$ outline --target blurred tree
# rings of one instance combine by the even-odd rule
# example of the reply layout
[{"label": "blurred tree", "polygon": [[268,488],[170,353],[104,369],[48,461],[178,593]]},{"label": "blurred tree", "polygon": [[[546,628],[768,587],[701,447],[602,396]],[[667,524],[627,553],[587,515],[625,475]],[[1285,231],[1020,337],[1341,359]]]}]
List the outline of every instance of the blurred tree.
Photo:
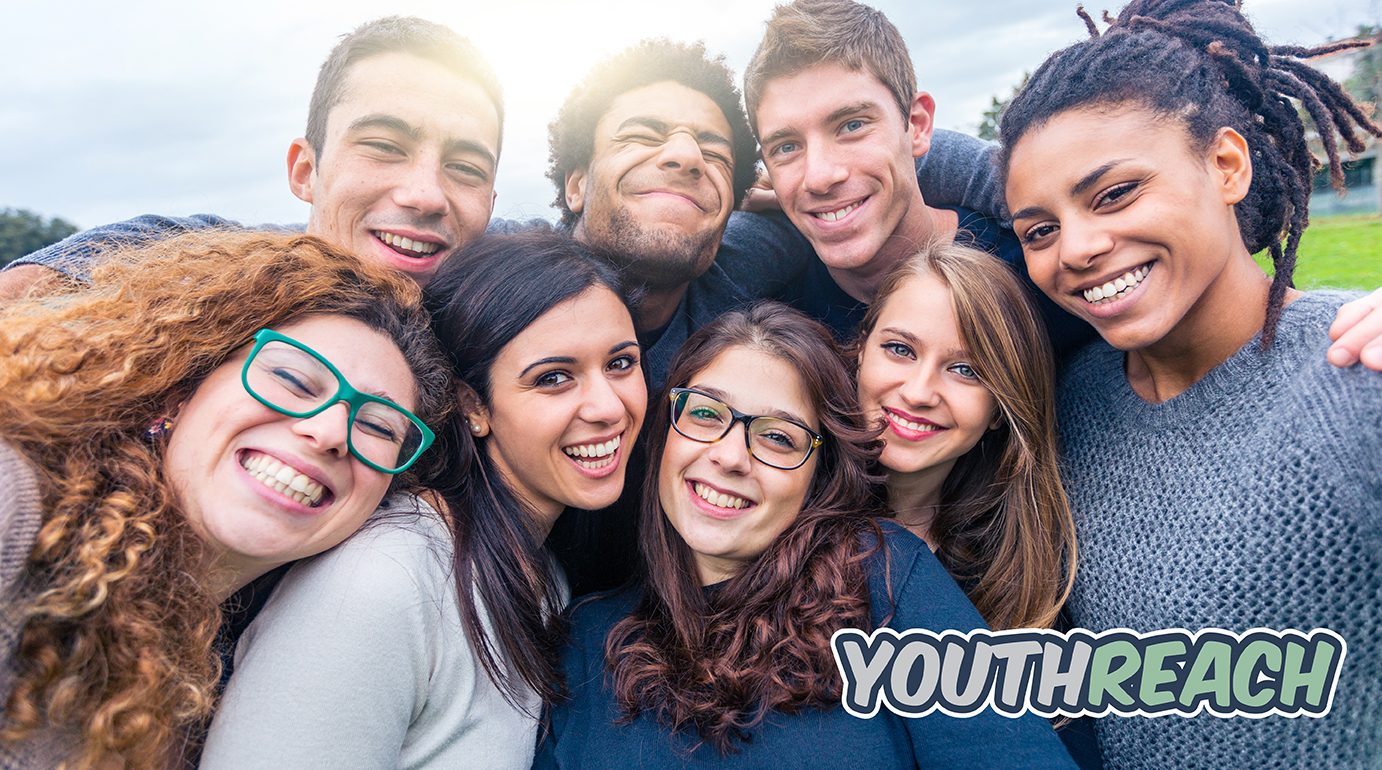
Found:
[{"label": "blurred tree", "polygon": [[56,217],[48,219],[24,209],[0,208],[0,267],[18,258],[64,238],[77,232],[78,228],[70,222]]},{"label": "blurred tree", "polygon": [[1024,71],[1020,80],[1006,97],[1000,99],[997,95],[992,97],[990,106],[985,110],[977,132],[978,137],[987,141],[999,141],[999,128],[1003,112],[1014,96],[1026,85],[1031,73]]},{"label": "blurred tree", "polygon": [[1353,72],[1343,85],[1357,101],[1373,105],[1375,109],[1382,100],[1382,28],[1375,25],[1359,25],[1358,38],[1372,38],[1374,42],[1372,46],[1358,52]]}]

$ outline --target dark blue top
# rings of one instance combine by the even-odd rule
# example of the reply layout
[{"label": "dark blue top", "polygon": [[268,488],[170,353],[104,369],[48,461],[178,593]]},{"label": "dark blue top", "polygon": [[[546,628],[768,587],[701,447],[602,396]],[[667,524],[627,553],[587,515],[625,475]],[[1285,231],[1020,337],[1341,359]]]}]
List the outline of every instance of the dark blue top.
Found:
[{"label": "dark blue top", "polygon": [[[989,711],[964,719],[936,713],[920,718],[903,718],[884,710],[870,720],[853,717],[837,705],[790,715],[773,712],[754,730],[749,744],[737,743],[739,753],[723,756],[710,745],[691,750],[699,739],[693,734],[673,734],[647,714],[628,724],[615,725],[619,710],[604,672],[603,647],[608,630],[636,606],[639,588],[592,596],[571,611],[572,641],[564,657],[564,669],[573,698],[550,710],[551,730],[539,742],[534,768],[625,768],[712,767],[775,768],[1075,768],[1048,722],[1034,715],[1011,719]],[[871,617],[875,625],[891,615],[887,627],[970,630],[985,627],[977,611],[922,541],[891,521],[884,521],[885,549],[868,562]]]}]

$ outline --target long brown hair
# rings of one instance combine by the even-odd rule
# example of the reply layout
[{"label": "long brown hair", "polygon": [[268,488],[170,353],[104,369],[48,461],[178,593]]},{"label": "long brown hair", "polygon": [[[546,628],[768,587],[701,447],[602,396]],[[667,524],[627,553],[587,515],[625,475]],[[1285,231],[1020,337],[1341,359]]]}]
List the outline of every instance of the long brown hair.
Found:
[{"label": "long brown hair", "polygon": [[949,289],[963,344],[980,379],[996,399],[1002,420],[967,453],[960,457],[942,485],[940,508],[930,528],[939,559],[961,585],[989,625],[996,629],[1052,626],[1072,587],[1076,554],[1073,521],[1059,475],[1054,409],[1054,365],[1048,336],[1028,294],[1011,268],[985,252],[952,243],[936,242],[899,264],[886,278],[862,322],[858,346],[870,335],[891,295],[906,281],[921,274],[937,276]]},{"label": "long brown hair", "polygon": [[[112,762],[143,768],[168,763],[185,728],[210,715],[220,668],[213,642],[221,619],[216,600],[192,576],[202,573],[203,546],[185,519],[163,467],[163,442],[151,442],[143,435],[149,424],[192,395],[199,383],[263,327],[277,326],[308,314],[339,314],[355,318],[395,339],[417,382],[417,416],[435,425],[449,410],[450,374],[431,336],[417,286],[381,267],[369,265],[312,237],[218,233],[189,235],[108,257],[93,271],[91,288],[21,302],[0,311],[0,438],[14,446],[38,471],[42,501],[41,525],[16,604],[5,609],[22,623],[13,690],[6,695],[3,741],[17,741],[42,728],[73,730],[80,742],[72,757],[82,767]],[[437,472],[434,458],[415,467],[423,475]],[[417,475],[396,480],[404,487],[418,484]]]},{"label": "long brown hair", "polygon": [[[881,479],[868,471],[881,449],[877,430],[868,430],[860,416],[846,365],[826,328],[780,303],[768,302],[724,315],[690,337],[672,363],[669,386],[685,385],[726,349],[741,347],[779,358],[798,371],[826,435],[802,510],[793,523],[739,574],[708,591],[700,585],[689,547],[667,520],[657,494],[658,472],[670,428],[668,409],[655,409],[650,434],[653,441],[640,523],[640,546],[647,573],[643,596],[632,614],[612,627],[604,650],[624,718],[631,720],[645,710],[668,727],[690,726],[707,742],[726,754],[773,710],[789,712],[839,701],[840,683],[829,645],[832,632],[843,627],[869,627],[869,592],[863,563],[882,540],[872,515],[881,511]],[[666,391],[656,404],[668,403]]]}]

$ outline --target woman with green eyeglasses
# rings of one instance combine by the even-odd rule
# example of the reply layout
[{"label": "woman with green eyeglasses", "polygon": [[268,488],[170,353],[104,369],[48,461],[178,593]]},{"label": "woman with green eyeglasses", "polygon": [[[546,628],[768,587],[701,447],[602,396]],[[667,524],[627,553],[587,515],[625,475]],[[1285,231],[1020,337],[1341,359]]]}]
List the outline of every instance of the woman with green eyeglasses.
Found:
[{"label": "woman with green eyeglasses", "polygon": [[417,490],[436,470],[425,452],[433,437],[427,424],[445,417],[450,378],[413,284],[306,236],[213,233],[172,240],[113,257],[94,272],[92,287],[9,305],[0,316],[0,609],[0,767],[166,766],[186,755],[213,707],[226,639],[218,639],[222,601],[274,567],[327,551],[356,532],[390,493]]},{"label": "woman with green eyeglasses", "polygon": [[640,526],[644,581],[636,586],[581,602],[571,612],[572,638],[563,665],[572,696],[551,709],[535,768],[748,767],[834,768],[847,767],[1061,768],[1074,766],[1048,724],[1036,716],[1011,719],[990,712],[959,719],[937,714],[908,720],[886,711],[864,720],[840,707],[841,683],[830,642],[837,629],[914,628],[967,631],[985,627],[980,615],[923,542],[883,516],[882,480],[868,473],[881,447],[857,406],[849,370],[826,328],[779,303],[765,303],[721,317],[692,336],[672,363],[669,389],[653,414],[651,459]]}]

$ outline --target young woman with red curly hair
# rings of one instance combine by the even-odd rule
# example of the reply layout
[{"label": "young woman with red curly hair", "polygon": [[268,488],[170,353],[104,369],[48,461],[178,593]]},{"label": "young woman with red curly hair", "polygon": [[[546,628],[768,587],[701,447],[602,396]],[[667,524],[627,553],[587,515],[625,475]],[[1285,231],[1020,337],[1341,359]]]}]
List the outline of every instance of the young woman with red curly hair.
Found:
[{"label": "young woman with red curly hair", "polygon": [[323,552],[354,533],[390,491],[411,489],[433,471],[416,464],[432,438],[426,423],[444,417],[451,378],[427,324],[416,285],[306,236],[212,233],[168,241],[108,260],[94,272],[92,288],[10,305],[0,317],[0,534],[0,767],[106,766],[157,767],[176,763],[213,707],[220,668],[221,601],[277,565]]},{"label": "young woman with red curly hair", "polygon": [[550,730],[539,747],[536,767],[979,767],[1074,767],[1048,723],[1034,716],[1011,719],[989,712],[962,719],[937,714],[908,720],[886,711],[860,720],[840,707],[841,683],[829,640],[837,629],[913,628],[970,630],[985,627],[977,611],[922,540],[882,516],[881,480],[868,473],[881,447],[857,406],[849,370],[825,327],[775,302],[724,315],[691,337],[677,356],[650,434],[653,444],[640,530],[646,577],[643,584],[579,604],[572,614],[573,640],[564,664],[572,698],[551,710]]}]

